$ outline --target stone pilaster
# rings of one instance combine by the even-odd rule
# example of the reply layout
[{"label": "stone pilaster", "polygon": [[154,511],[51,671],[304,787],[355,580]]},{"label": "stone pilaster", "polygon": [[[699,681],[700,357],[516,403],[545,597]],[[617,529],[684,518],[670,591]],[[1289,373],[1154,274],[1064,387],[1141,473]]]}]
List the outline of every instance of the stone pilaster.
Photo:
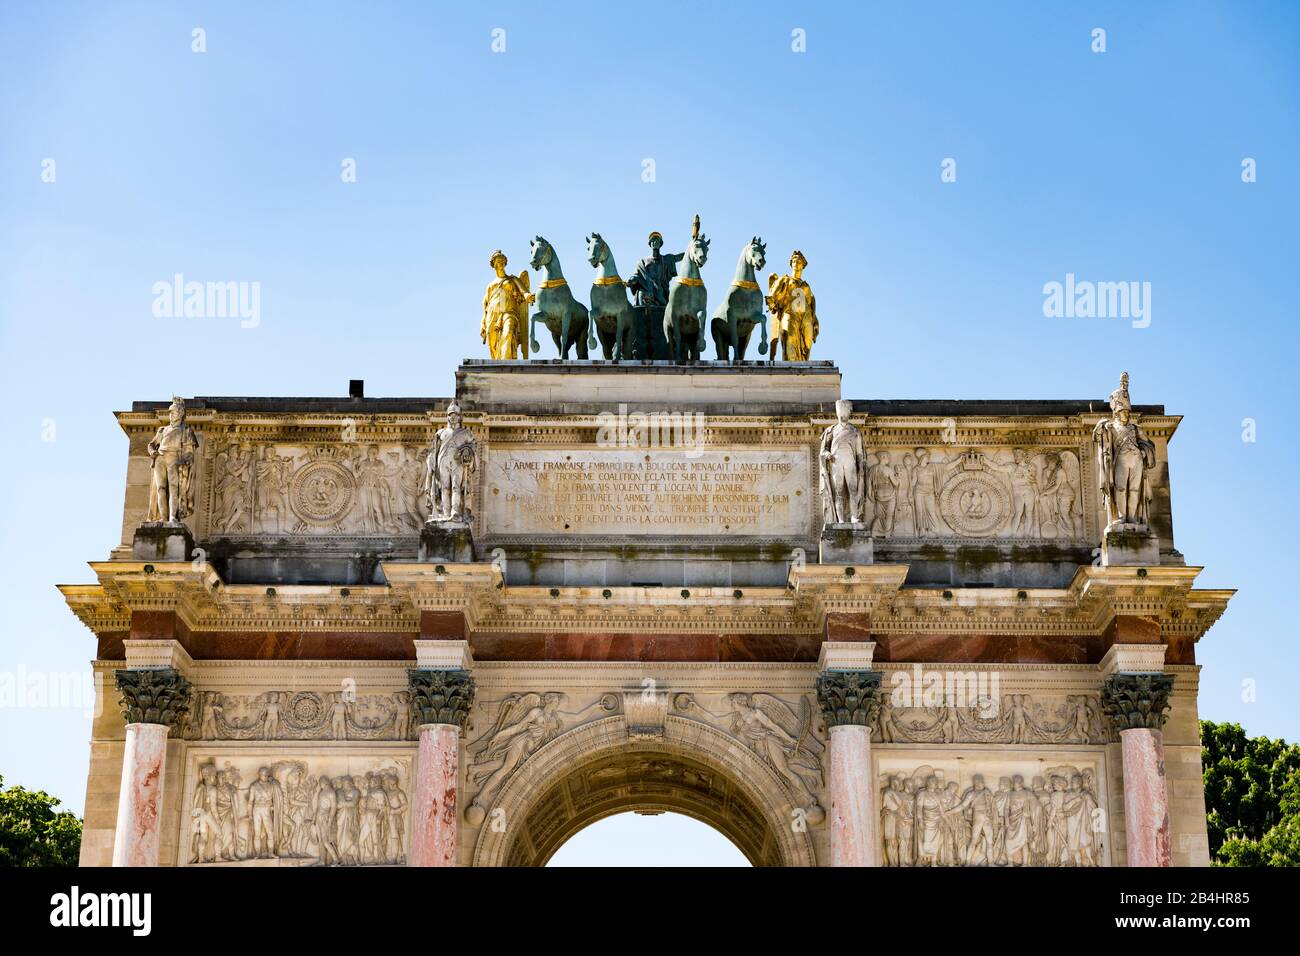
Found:
[{"label": "stone pilaster", "polygon": [[160,821],[163,808],[167,738],[170,727],[188,711],[191,686],[174,668],[141,668],[115,671],[115,678],[126,723],[126,732],[112,862],[113,866],[157,866],[160,862]]},{"label": "stone pilaster", "polygon": [[823,718],[828,725],[830,737],[830,808],[831,864],[838,867],[878,865],[877,812],[875,790],[872,780],[870,742],[872,727],[881,699],[881,672],[873,670],[825,670],[817,677],[816,690]]},{"label": "stone pilaster", "polygon": [[1174,680],[1173,676],[1159,673],[1120,673],[1111,674],[1102,684],[1100,703],[1120,734],[1124,782],[1124,803],[1128,866],[1167,867],[1171,861],[1171,839],[1162,732]]},{"label": "stone pilaster", "polygon": [[419,728],[419,741],[412,801],[412,838],[409,862],[411,866],[456,866],[458,832],[459,738],[473,702],[475,681],[467,670],[441,670],[416,668],[408,671],[411,710]]}]

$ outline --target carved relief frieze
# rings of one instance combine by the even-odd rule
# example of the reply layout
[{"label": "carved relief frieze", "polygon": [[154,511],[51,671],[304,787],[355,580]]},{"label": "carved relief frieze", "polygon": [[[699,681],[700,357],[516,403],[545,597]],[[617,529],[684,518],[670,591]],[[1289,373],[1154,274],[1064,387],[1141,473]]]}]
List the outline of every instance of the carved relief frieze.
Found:
[{"label": "carved relief frieze", "polygon": [[940,743],[1062,744],[1067,743],[1105,744],[1114,738],[1105,720],[1096,694],[1067,695],[1063,698],[1035,699],[1033,695],[1023,693],[1002,695],[1000,701],[986,698],[964,706],[948,701],[939,701],[931,705],[899,706],[899,695],[887,692],[882,694],[873,729],[873,739],[883,743],[929,742]]},{"label": "carved relief frieze", "polygon": [[215,445],[210,467],[207,525],[210,534],[236,536],[257,535],[416,534],[427,517],[427,498],[424,494],[426,447],[392,442],[298,443],[235,441],[227,439]]},{"label": "carved relief frieze", "polygon": [[927,762],[911,758],[880,761],[879,802],[882,863],[887,866],[999,866],[1094,867],[1106,865],[1108,825],[1099,785],[1103,778],[1098,760],[1051,755],[1038,759],[946,759]]},{"label": "carved relief frieze", "polygon": [[407,740],[413,735],[408,691],[397,691],[390,694],[357,695],[346,691],[271,691],[255,694],[227,694],[216,690],[195,693],[195,702],[181,730],[182,737],[192,740]]},{"label": "carved relief frieze", "polygon": [[223,756],[197,759],[191,773],[181,857],[186,864],[231,864],[252,861],[291,861],[300,865],[399,865],[405,863],[409,839],[410,759],[403,757],[338,756],[289,757]]},{"label": "carved relief frieze", "polygon": [[874,536],[885,538],[1030,539],[1073,541],[1090,539],[1085,522],[1085,491],[1079,450],[1067,447],[1046,449],[994,447],[957,450],[950,446],[907,449],[878,449],[867,455],[865,518]]}]

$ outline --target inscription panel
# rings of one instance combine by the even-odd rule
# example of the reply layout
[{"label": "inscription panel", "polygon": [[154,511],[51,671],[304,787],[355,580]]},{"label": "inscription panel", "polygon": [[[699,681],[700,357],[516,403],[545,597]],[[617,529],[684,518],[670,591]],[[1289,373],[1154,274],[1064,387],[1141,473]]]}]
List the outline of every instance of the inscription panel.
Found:
[{"label": "inscription panel", "polygon": [[807,535],[811,528],[809,456],[806,451],[760,451],[740,449],[593,449],[549,450],[489,448],[487,459],[483,505],[487,531],[514,534],[686,535],[730,536]]}]

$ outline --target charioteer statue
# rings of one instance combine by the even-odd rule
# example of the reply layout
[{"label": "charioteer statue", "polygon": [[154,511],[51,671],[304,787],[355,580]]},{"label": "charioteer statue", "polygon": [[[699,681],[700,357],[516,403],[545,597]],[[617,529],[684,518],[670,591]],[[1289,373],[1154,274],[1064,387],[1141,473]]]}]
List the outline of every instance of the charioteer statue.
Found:
[{"label": "charioteer statue", "polygon": [[664,237],[657,231],[652,231],[647,239],[652,253],[639,261],[627,282],[628,290],[632,293],[634,305],[639,313],[637,323],[638,343],[636,358],[664,360],[672,358],[663,331],[663,311],[667,304],[670,284],[677,274],[677,264],[684,258],[685,253],[661,253]]}]

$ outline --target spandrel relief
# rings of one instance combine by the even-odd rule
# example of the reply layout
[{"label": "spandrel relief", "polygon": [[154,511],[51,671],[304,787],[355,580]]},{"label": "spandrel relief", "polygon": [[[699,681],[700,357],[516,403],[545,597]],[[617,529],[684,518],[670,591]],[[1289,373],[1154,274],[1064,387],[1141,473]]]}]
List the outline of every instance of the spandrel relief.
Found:
[{"label": "spandrel relief", "polygon": [[620,707],[621,694],[607,693],[585,702],[571,702],[569,695],[559,692],[527,692],[510,694],[495,701],[484,702],[495,714],[491,726],[467,744],[469,759],[466,783],[477,791],[465,809],[465,820],[472,825],[480,825],[508,778],[538,750],[565,731],[593,719],[609,715]]},{"label": "spandrel relief", "polygon": [[673,712],[680,716],[703,720],[735,737],[775,771],[788,787],[798,807],[803,808],[805,821],[816,826],[824,820],[825,812],[818,799],[826,784],[823,758],[826,744],[817,736],[816,708],[810,695],[787,699],[766,693],[733,692],[717,696],[678,693],[673,700]]},{"label": "spandrel relief", "polygon": [[308,444],[228,442],[218,445],[212,458],[209,479],[208,513],[210,533],[218,535],[417,534],[428,516],[428,497],[423,493],[425,449],[415,444],[380,443]]},{"label": "spandrel relief", "polygon": [[887,866],[998,866],[1093,867],[1106,865],[1108,824],[1097,782],[1103,778],[1098,760],[1048,755],[1037,759],[970,758],[923,761],[915,758],[882,758],[879,762],[879,803],[882,862]]},{"label": "spandrel relief", "polygon": [[371,756],[310,756],[299,758],[218,755],[197,758],[191,770],[184,818],[187,824],[181,849],[182,862],[192,865],[255,862],[291,862],[297,865],[404,865],[409,838],[409,791],[411,762],[408,758]]}]

